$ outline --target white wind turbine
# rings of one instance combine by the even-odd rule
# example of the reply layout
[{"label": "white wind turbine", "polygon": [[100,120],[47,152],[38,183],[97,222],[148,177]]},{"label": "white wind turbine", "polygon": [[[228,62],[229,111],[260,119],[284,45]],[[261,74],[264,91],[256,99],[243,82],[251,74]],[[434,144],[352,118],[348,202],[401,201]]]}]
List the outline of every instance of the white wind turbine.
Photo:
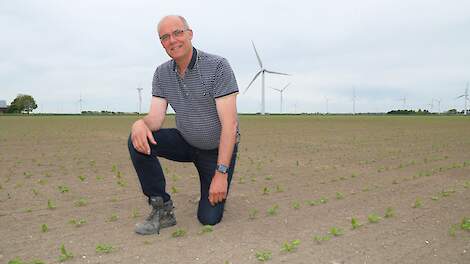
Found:
[{"label": "white wind turbine", "polygon": [[143,89],[144,88],[139,87],[137,88],[136,88],[138,92],[139,102],[139,110],[138,114],[140,115],[141,114],[141,110],[142,98],[141,93]]},{"label": "white wind turbine", "polygon": [[469,87],[468,88],[469,84],[467,81],[465,92],[465,94],[459,96],[455,99],[462,98],[463,96],[465,103],[465,108],[464,113],[466,116],[468,112],[467,109],[467,101],[469,100],[468,96],[469,97],[468,91]]},{"label": "white wind turbine", "polygon": [[282,112],[283,106],[283,93],[286,88],[291,84],[289,83],[281,89],[273,88],[272,89],[277,91],[280,92],[280,112],[282,115],[283,110]]},{"label": "white wind turbine", "polygon": [[261,115],[265,115],[265,72],[274,74],[283,75],[289,75],[289,74],[271,71],[264,68],[261,60],[256,49],[254,42],[252,40],[252,44],[257,58],[260,66],[260,70],[258,72],[251,81],[245,90],[244,93],[245,94],[251,85],[261,73],[262,77],[262,81],[261,100]]}]

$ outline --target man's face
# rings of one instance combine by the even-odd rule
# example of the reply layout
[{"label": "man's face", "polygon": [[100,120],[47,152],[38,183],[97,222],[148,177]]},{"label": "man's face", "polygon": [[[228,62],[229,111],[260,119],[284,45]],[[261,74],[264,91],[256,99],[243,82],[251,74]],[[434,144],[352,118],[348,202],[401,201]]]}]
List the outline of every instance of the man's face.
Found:
[{"label": "man's face", "polygon": [[181,20],[177,17],[168,17],[160,23],[159,35],[162,45],[165,49],[168,55],[175,60],[178,60],[187,56],[191,53],[192,47],[191,41],[193,36],[192,31],[186,28]]}]

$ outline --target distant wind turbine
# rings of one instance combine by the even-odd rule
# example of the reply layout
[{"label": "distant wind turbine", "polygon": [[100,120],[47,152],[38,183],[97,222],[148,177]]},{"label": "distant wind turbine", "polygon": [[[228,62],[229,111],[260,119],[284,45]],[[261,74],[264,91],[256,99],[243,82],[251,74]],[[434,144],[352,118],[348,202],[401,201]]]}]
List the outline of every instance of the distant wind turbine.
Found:
[{"label": "distant wind turbine", "polygon": [[330,113],[329,112],[329,98],[327,97],[325,97],[326,103],[326,114]]},{"label": "distant wind turbine", "polygon": [[465,103],[465,107],[464,114],[467,115],[467,101],[469,100],[468,98],[469,96],[468,91],[469,87],[469,83],[467,81],[465,92],[465,94],[459,96],[455,99],[462,98],[463,96]]},{"label": "distant wind turbine", "polygon": [[77,101],[79,104],[79,109],[80,113],[79,111],[80,115],[82,112],[82,106],[83,98],[82,100],[82,95],[80,92],[80,96],[78,101]]},{"label": "distant wind turbine", "polygon": [[141,110],[142,98],[141,93],[143,89],[144,88],[139,87],[137,88],[136,88],[138,92],[139,100],[139,110],[138,114],[140,115],[141,114]]},{"label": "distant wind turbine", "polygon": [[271,71],[264,68],[262,62],[258,53],[255,46],[254,42],[252,40],[252,44],[258,61],[260,66],[260,70],[256,73],[254,77],[249,84],[245,90],[244,93],[245,94],[251,85],[261,73],[262,77],[262,81],[261,100],[261,115],[265,115],[265,73],[269,73],[281,75],[289,75],[289,74]]},{"label": "distant wind turbine", "polygon": [[357,114],[356,113],[355,109],[356,99],[356,90],[354,86],[353,89],[353,99],[352,97],[353,103],[353,115]]},{"label": "distant wind turbine", "polygon": [[281,89],[273,88],[272,89],[277,91],[280,92],[280,112],[282,115],[283,109],[283,93],[286,88],[291,84],[289,83]]}]

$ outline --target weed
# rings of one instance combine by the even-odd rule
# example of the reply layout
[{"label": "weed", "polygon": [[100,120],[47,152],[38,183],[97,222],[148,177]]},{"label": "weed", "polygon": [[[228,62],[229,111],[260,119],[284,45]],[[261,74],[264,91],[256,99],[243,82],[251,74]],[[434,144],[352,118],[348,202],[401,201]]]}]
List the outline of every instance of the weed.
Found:
[{"label": "weed", "polygon": [[111,245],[107,244],[98,244],[96,247],[96,253],[106,253],[106,254],[111,252],[113,249],[113,247]]},{"label": "weed", "polygon": [[30,213],[32,212],[32,209],[31,208],[27,208],[26,210],[25,208],[25,212]]},{"label": "weed", "polygon": [[65,186],[58,186],[58,188],[59,192],[64,193],[69,192],[69,187]]},{"label": "weed", "polygon": [[356,178],[358,175],[354,173],[352,173],[351,176],[351,178]]},{"label": "weed", "polygon": [[86,206],[88,202],[87,201],[85,198],[78,198],[80,199],[76,201],[75,204],[76,207],[81,207]]},{"label": "weed", "polygon": [[326,204],[328,201],[328,199],[324,197],[322,197],[317,201],[321,204]]},{"label": "weed", "polygon": [[174,194],[178,193],[178,189],[174,186],[172,186],[171,189],[171,193]]},{"label": "weed", "polygon": [[282,248],[281,246],[281,251],[286,252],[291,252],[297,249],[297,248],[300,244],[300,240],[297,239],[290,242],[287,242],[283,243]]},{"label": "weed", "polygon": [[86,224],[87,221],[84,219],[72,219],[68,222],[71,224],[75,226],[75,227],[79,227],[85,224]]},{"label": "weed", "polygon": [[199,233],[200,234],[209,233],[213,231],[213,226],[211,225],[204,225]]},{"label": "weed", "polygon": [[112,214],[107,220],[109,222],[114,222],[118,220],[118,216],[116,214]]},{"label": "weed", "polygon": [[433,196],[432,195],[431,200],[435,201],[439,200],[439,197],[437,196]]},{"label": "weed", "polygon": [[335,227],[334,227],[330,228],[330,229],[329,233],[334,236],[340,236],[344,234],[343,229]]},{"label": "weed", "polygon": [[321,242],[330,240],[331,238],[331,236],[327,235],[323,236],[317,235],[312,238],[318,243],[322,243]]},{"label": "weed", "polygon": [[110,171],[115,172],[117,171],[117,167],[114,163],[112,166],[112,170]]},{"label": "weed", "polygon": [[251,210],[250,208],[249,214],[249,218],[250,220],[254,220],[256,217],[258,213],[258,210],[253,208]]},{"label": "weed", "polygon": [[182,228],[178,228],[172,233],[172,237],[177,238],[177,237],[181,237],[185,236],[186,232],[187,231]]},{"label": "weed", "polygon": [[121,187],[125,187],[126,185],[125,181],[121,179],[120,178],[117,182],[117,184]]},{"label": "weed", "polygon": [[452,227],[450,227],[448,232],[450,236],[455,237],[456,235],[456,233],[458,225],[454,224],[452,225],[450,226]]},{"label": "weed", "polygon": [[48,199],[47,205],[48,209],[52,210],[56,208],[56,206],[54,202],[52,200]]},{"label": "weed", "polygon": [[136,218],[140,216],[140,214],[138,210],[139,209],[134,208],[132,211],[132,218]]},{"label": "weed", "polygon": [[417,198],[415,201],[415,202],[412,207],[415,208],[421,208],[423,204],[421,200],[422,199]]},{"label": "weed", "polygon": [[336,199],[343,199],[344,198],[344,194],[340,192],[336,192]]},{"label": "weed", "polygon": [[300,203],[298,202],[294,202],[292,205],[293,208],[295,209],[299,209],[300,207]]},{"label": "weed", "polygon": [[36,196],[39,194],[39,191],[35,189],[32,189],[33,194]]},{"label": "weed", "polygon": [[280,185],[276,185],[276,192],[279,192],[277,193],[282,192],[284,191],[282,187]]},{"label": "weed", "polygon": [[462,230],[470,231],[470,218],[464,217],[461,222],[461,225],[460,226]]},{"label": "weed", "polygon": [[270,175],[266,177],[265,176],[265,180],[272,180],[272,176]]},{"label": "weed", "polygon": [[272,216],[276,215],[279,207],[276,203],[275,205],[274,205],[267,210],[268,215]]},{"label": "weed", "polygon": [[118,170],[116,173],[116,177],[119,179],[123,178],[122,177],[121,172]]},{"label": "weed", "polygon": [[270,251],[266,250],[264,251],[256,251],[255,255],[257,260],[262,261],[267,261],[271,259],[272,257],[272,253]]},{"label": "weed", "polygon": [[468,189],[469,187],[470,189],[470,181],[466,181],[464,184],[464,188]]},{"label": "weed", "polygon": [[21,260],[21,259],[17,257],[18,258],[13,259],[8,262],[8,264],[27,264]]},{"label": "weed", "polygon": [[368,215],[368,219],[369,223],[378,223],[381,219],[381,217],[380,217],[376,214],[373,213]]},{"label": "weed", "polygon": [[386,208],[386,209],[384,217],[386,218],[390,218],[394,216],[395,214],[395,212],[393,208],[391,207],[390,207]]},{"label": "weed", "polygon": [[352,229],[356,229],[362,226],[362,224],[360,224],[356,218],[352,217],[351,220]]},{"label": "weed", "polygon": [[96,180],[103,180],[104,177],[100,175],[97,175],[96,178]]},{"label": "weed", "polygon": [[49,229],[47,224],[42,224],[41,227],[42,232],[44,233],[48,231]]},{"label": "weed", "polygon": [[265,195],[269,194],[270,193],[270,189],[268,187],[264,187],[263,190],[262,194]]},{"label": "weed", "polygon": [[86,180],[86,176],[82,175],[79,175],[78,177],[81,182],[84,182]]},{"label": "weed", "polygon": [[64,244],[62,244],[60,248],[61,255],[59,257],[59,261],[62,262],[66,261],[73,258],[73,254],[72,253],[67,251],[65,248]]},{"label": "weed", "polygon": [[44,185],[47,184],[47,180],[43,179],[39,179],[38,182],[40,185]]},{"label": "weed", "polygon": [[240,176],[238,183],[240,184],[244,184],[245,182],[245,178],[242,176]]}]

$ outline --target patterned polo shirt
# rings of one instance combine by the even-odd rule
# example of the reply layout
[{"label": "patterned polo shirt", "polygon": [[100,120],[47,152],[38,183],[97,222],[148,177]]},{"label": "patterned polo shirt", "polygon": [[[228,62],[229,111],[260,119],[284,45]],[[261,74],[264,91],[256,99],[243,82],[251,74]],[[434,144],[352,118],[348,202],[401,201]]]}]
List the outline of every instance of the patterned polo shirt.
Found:
[{"label": "patterned polo shirt", "polygon": [[[220,141],[221,125],[217,112],[215,99],[221,97],[238,92],[238,86],[233,72],[228,62],[225,58],[198,50],[193,47],[193,54],[189,65],[183,78],[180,77],[177,71],[177,66],[175,60],[170,60],[157,67],[153,77],[152,90],[152,95],[158,97],[165,98],[174,110],[176,114],[176,127],[186,141],[191,145],[197,148],[206,150],[219,148],[218,147]],[[237,126],[237,142],[239,138],[239,130]]]}]

